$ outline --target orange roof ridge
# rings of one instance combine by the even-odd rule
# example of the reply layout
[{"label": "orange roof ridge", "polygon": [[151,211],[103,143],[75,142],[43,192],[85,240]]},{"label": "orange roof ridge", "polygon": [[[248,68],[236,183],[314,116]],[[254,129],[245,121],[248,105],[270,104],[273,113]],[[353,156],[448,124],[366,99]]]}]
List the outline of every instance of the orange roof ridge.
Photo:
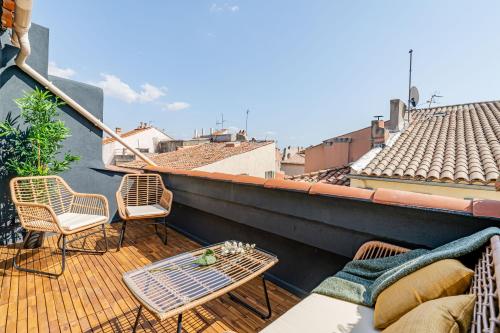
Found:
[{"label": "orange roof ridge", "polygon": [[461,106],[477,104],[497,103],[500,103],[500,100],[491,100],[487,101],[484,101],[472,102],[455,104],[438,106],[439,105],[428,108],[421,108],[415,109],[412,111],[410,112],[417,111],[430,110],[442,108],[446,108],[450,107],[451,108]]},{"label": "orange roof ridge", "polygon": [[[149,156],[152,160],[160,166],[169,168],[190,170],[214,163],[221,160],[237,155],[249,152],[251,151],[273,143],[273,141],[242,141],[239,145],[233,146],[228,146],[226,142],[213,142],[205,143],[193,146],[188,149],[181,149],[167,153],[153,154]],[[137,160],[131,162],[121,163],[118,165],[125,167],[143,169],[146,165],[143,161]]]}]

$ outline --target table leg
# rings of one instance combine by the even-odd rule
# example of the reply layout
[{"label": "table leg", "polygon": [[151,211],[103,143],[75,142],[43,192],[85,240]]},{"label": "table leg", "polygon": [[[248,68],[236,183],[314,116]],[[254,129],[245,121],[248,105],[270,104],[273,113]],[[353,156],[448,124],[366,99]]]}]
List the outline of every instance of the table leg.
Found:
[{"label": "table leg", "polygon": [[263,319],[265,320],[270,318],[272,314],[271,306],[268,294],[265,277],[263,275],[262,279],[265,297],[267,308],[267,314],[264,313],[255,308],[233,294],[232,293],[228,293],[229,297],[234,301],[238,303],[254,313],[258,315]]},{"label": "table leg", "polygon": [[132,332],[135,333],[139,322],[140,317],[142,310],[142,305],[140,305],[138,311],[137,315],[133,328]]},{"label": "table leg", "polygon": [[177,333],[181,333],[182,331],[182,314],[181,312],[178,316],[177,327]]}]

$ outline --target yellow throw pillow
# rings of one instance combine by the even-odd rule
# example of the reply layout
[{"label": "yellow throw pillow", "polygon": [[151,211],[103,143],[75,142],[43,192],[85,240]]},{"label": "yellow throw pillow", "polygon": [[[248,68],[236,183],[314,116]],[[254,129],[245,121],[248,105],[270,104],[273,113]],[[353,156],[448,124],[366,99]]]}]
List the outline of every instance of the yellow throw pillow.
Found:
[{"label": "yellow throw pillow", "polygon": [[476,297],[472,294],[470,295],[464,295],[445,297],[426,302],[418,306],[403,316],[397,321],[384,330],[383,333],[440,333],[444,332],[449,333],[464,333],[468,332],[471,324],[473,311]]},{"label": "yellow throw pillow", "polygon": [[453,259],[445,259],[429,265],[402,278],[383,291],[378,297],[375,305],[374,318],[374,324],[376,328],[382,329],[390,325],[396,321],[402,316],[419,305],[427,301],[447,296],[453,296],[463,294],[468,288],[471,282],[473,275],[473,271],[469,269],[457,260]]}]

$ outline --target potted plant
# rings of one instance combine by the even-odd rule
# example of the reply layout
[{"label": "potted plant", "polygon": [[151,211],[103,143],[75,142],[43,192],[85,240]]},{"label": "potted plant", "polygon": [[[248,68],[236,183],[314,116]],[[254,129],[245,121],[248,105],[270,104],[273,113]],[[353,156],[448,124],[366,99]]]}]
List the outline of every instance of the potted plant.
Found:
[{"label": "potted plant", "polygon": [[[0,125],[0,133],[2,156],[4,163],[2,173],[8,177],[17,176],[40,176],[57,174],[69,169],[71,164],[80,158],[69,153],[60,155],[63,141],[70,136],[70,131],[61,120],[57,119],[59,107],[65,104],[47,91],[36,88],[32,93],[26,93],[24,97],[17,99],[16,103],[20,109],[20,116],[23,120],[23,127],[19,123],[19,117],[13,118],[9,116]],[[33,240],[26,243],[33,247],[40,246],[43,240],[43,232],[35,236]]]}]

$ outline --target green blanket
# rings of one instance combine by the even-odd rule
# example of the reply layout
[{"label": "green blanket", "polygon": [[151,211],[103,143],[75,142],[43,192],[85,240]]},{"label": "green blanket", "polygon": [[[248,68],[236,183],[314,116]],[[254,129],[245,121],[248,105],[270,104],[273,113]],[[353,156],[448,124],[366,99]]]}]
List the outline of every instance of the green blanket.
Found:
[{"label": "green blanket", "polygon": [[398,255],[379,259],[357,260],[351,261],[339,272],[323,281],[313,292],[368,306],[373,306],[379,294],[385,289],[403,277],[419,269],[437,261],[444,259],[458,258],[477,250],[487,243],[492,236],[500,234],[500,228],[491,227],[466,237],[456,240],[432,250],[417,249]]}]

